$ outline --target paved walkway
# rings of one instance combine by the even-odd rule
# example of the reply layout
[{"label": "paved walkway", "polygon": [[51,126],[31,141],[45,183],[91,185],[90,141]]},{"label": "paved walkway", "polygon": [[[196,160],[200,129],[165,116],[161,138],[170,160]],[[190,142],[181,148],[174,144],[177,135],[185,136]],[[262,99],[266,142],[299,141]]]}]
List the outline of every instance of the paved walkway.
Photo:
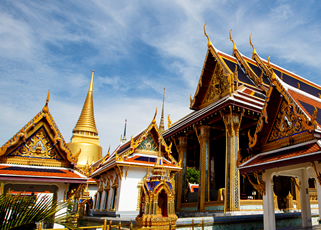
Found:
[{"label": "paved walkway", "polygon": [[304,227],[306,228],[302,227],[296,227],[280,228],[276,228],[279,230],[321,230],[321,225],[315,225],[311,227]]}]

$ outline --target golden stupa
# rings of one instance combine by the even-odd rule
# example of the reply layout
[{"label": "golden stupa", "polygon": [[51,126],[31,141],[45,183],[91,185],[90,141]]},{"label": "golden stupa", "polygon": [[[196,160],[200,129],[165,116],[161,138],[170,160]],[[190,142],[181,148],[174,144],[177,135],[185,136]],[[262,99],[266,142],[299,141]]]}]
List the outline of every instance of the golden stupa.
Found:
[{"label": "golden stupa", "polygon": [[101,159],[102,155],[102,148],[100,145],[98,133],[96,126],[94,117],[93,96],[93,85],[94,71],[92,71],[91,81],[89,87],[87,96],[81,113],[77,123],[73,131],[73,135],[71,139],[71,142],[67,144],[69,148],[73,154],[77,153],[81,151],[78,159],[77,166],[80,168],[84,168],[87,164],[91,164]]}]

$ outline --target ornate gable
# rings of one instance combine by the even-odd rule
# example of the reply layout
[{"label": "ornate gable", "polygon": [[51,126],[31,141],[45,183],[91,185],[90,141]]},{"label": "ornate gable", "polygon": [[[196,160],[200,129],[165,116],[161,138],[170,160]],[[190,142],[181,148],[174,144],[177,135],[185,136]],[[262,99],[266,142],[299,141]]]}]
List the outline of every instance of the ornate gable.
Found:
[{"label": "ornate gable", "polygon": [[296,115],[295,111],[294,113],[294,108],[290,106],[289,105],[286,100],[282,100],[282,102],[273,125],[270,135],[267,142],[270,142],[280,140],[284,138],[293,136],[308,131],[303,124],[302,119]]},{"label": "ornate gable", "polygon": [[79,153],[73,156],[66,144],[58,128],[49,111],[48,105],[49,99],[49,94],[48,92],[47,102],[43,109],[32,119],[6,143],[0,148],[0,163],[18,164],[27,165],[55,166],[60,167],[71,167],[71,165],[77,162]]},{"label": "ornate gable", "polygon": [[148,133],[145,140],[138,146],[137,150],[150,151],[154,152],[158,152],[158,144],[154,138],[151,133]]},{"label": "ornate gable", "polygon": [[[156,111],[153,119],[149,126],[140,134],[134,138],[131,136],[130,146],[123,151],[120,149],[118,153],[115,153],[115,162],[126,162],[130,158],[134,159],[133,157],[136,153],[148,155],[157,156],[160,150],[162,157],[164,157],[168,160],[174,165],[178,165],[177,161],[173,157],[171,154],[171,150],[172,144],[168,146],[165,141],[163,137],[159,132],[155,119],[156,115],[157,115],[157,111]],[[126,145],[128,144],[123,144]]]},{"label": "ornate gable", "polygon": [[258,149],[263,152],[299,143],[310,140],[314,137],[313,136],[310,131],[317,128],[316,115],[317,117],[317,109],[312,116],[308,117],[298,103],[297,104],[288,91],[289,91],[272,71],[272,83],[268,92],[263,109],[260,117],[253,137],[249,134],[249,148]]}]

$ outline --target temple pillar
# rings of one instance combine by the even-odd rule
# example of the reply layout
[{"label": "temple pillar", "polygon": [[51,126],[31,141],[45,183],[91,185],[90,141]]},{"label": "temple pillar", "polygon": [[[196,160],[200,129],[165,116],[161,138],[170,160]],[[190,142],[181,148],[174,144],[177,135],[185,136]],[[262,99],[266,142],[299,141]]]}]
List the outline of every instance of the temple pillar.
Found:
[{"label": "temple pillar", "polygon": [[300,194],[299,183],[299,179],[297,178],[295,178],[295,186],[296,198],[297,204],[296,209],[301,209],[301,203]]},{"label": "temple pillar", "polygon": [[273,182],[272,178],[271,171],[267,170],[262,174],[262,179],[265,183],[265,193],[263,193],[263,211],[264,225],[264,229],[268,229],[272,230],[276,229],[275,217],[274,200],[274,195]]},{"label": "temple pillar", "polygon": [[199,137],[200,147],[200,156],[199,167],[200,171],[199,180],[198,203],[198,210],[200,211],[204,211],[205,209],[205,202],[210,201],[209,170],[209,162],[210,134],[210,128],[211,127],[203,125],[205,126],[200,126],[200,133]]},{"label": "temple pillar", "polygon": [[310,227],[312,226],[311,215],[310,198],[309,194],[309,190],[308,177],[306,169],[301,169],[299,180],[300,190],[301,207],[301,211],[302,227]]},{"label": "temple pillar", "polygon": [[239,172],[236,165],[237,155],[239,148],[239,130],[242,118],[244,111],[239,113],[235,112],[232,112],[232,108],[233,107],[229,106],[230,112],[228,113],[221,112],[222,117],[225,125],[226,131],[226,156],[225,163],[226,161],[225,168],[225,193],[224,208],[224,212],[232,212],[240,210],[240,194],[239,185],[240,187],[239,178]]},{"label": "temple pillar", "polygon": [[318,179],[316,179],[317,194],[318,200],[318,205],[319,215],[319,219],[321,219],[321,186],[319,182],[318,183]]},{"label": "temple pillar", "polygon": [[186,179],[187,159],[187,149],[188,137],[184,137],[179,137],[179,144],[178,149],[179,147],[178,153],[179,151],[179,157],[178,161],[181,162],[182,162],[181,165],[182,169],[179,173],[178,175],[177,192],[177,197],[176,210],[179,211],[181,206],[181,203],[184,203],[186,198],[185,196],[186,192],[185,192],[187,185]]},{"label": "temple pillar", "polygon": [[4,192],[4,182],[0,182],[0,194],[1,196]]}]

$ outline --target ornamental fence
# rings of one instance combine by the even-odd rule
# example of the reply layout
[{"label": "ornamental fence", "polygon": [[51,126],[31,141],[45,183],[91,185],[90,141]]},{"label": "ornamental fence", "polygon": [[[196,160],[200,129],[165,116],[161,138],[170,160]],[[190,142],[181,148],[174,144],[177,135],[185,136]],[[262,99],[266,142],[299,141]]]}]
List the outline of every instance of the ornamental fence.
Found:
[{"label": "ornamental fence", "polygon": [[[118,224],[112,224],[111,220],[108,224],[106,218],[103,225],[94,226],[90,226],[78,227],[78,229],[91,229],[100,230],[98,229],[105,230],[118,230],[116,229],[123,230],[143,230],[166,229],[170,230],[172,229],[176,229],[181,226],[178,225],[174,225],[170,224],[169,226],[164,226],[146,227],[142,227],[134,226],[131,220],[129,224],[120,223],[122,222],[120,220]],[[191,225],[185,225],[181,227],[188,228],[192,229],[190,230],[199,229],[204,230],[206,225],[204,220],[203,218],[201,223],[194,223],[194,219],[192,219]],[[37,230],[70,230],[67,228],[54,228],[56,229],[48,228],[43,228],[43,223],[41,222],[38,227]]]}]

